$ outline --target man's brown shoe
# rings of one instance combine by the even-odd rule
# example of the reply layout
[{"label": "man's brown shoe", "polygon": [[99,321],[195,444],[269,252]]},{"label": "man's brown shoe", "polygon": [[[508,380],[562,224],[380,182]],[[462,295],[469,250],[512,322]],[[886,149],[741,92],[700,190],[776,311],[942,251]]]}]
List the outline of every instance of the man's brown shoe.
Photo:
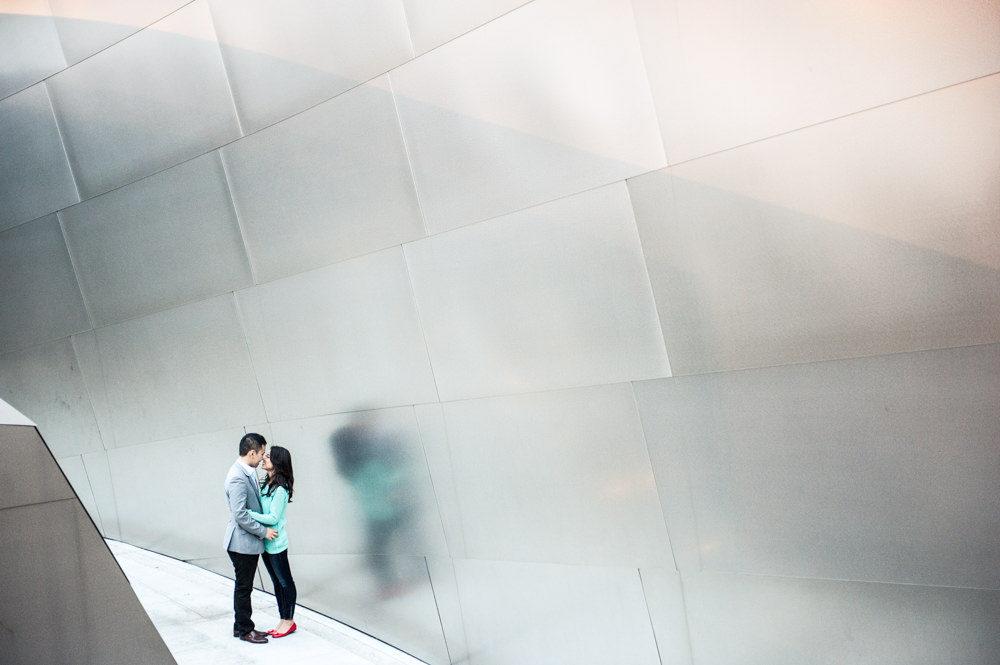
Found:
[{"label": "man's brown shoe", "polygon": [[[270,630],[266,633],[261,632],[254,629],[252,632],[253,632],[266,637],[270,635]],[[233,636],[237,638],[241,637],[244,634],[242,633],[234,630]]]},{"label": "man's brown shoe", "polygon": [[254,630],[244,635],[238,637],[241,640],[256,644],[268,643],[267,635],[258,631]]}]

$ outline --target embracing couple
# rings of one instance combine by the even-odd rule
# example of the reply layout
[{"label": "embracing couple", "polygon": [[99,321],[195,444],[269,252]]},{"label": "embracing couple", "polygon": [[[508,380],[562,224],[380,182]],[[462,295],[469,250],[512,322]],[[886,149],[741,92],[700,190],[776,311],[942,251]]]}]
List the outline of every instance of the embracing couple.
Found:
[{"label": "embracing couple", "polygon": [[[230,469],[225,479],[225,490],[230,512],[224,543],[235,570],[234,608],[235,612],[234,637],[256,644],[268,643],[267,635],[280,639],[296,631],[296,624],[292,621],[297,593],[288,562],[285,510],[293,495],[293,476],[290,452],[281,446],[272,446],[268,451],[265,438],[258,433],[247,433],[239,442],[239,457]],[[251,597],[258,559],[260,554],[273,583],[281,621],[275,628],[264,633],[257,631],[251,617],[252,613]],[[268,477],[259,486],[256,469],[262,463]]]}]

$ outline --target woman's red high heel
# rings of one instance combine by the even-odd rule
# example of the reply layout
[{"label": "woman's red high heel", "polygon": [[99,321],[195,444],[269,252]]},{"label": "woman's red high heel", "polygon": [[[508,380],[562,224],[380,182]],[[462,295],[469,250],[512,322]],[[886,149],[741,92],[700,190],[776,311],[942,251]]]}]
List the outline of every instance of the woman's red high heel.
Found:
[{"label": "woman's red high heel", "polygon": [[270,634],[273,638],[279,638],[287,636],[296,631],[297,625],[293,622],[289,629],[283,633],[279,633],[271,631]]}]

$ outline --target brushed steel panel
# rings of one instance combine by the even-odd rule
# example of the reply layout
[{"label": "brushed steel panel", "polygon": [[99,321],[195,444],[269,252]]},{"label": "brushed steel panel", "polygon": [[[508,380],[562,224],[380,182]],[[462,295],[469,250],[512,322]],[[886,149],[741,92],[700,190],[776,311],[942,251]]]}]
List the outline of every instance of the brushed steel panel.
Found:
[{"label": "brushed steel panel", "polygon": [[440,404],[422,404],[413,407],[429,471],[449,553],[452,558],[463,558],[467,557],[461,519],[461,513],[443,409]]},{"label": "brushed steel panel", "polygon": [[527,4],[527,0],[402,0],[414,47],[418,54],[425,52],[496,18],[522,5]]},{"label": "brushed steel panel", "polygon": [[995,627],[1000,618],[1000,591],[879,584],[833,580],[809,580],[705,573],[684,576],[695,665],[798,665],[809,663],[843,662],[859,665],[935,665],[939,663],[993,664],[1000,649],[1000,639]]},{"label": "brushed steel panel", "polygon": [[[75,456],[62,458],[57,460],[59,466],[69,483],[76,496],[99,530],[103,529],[101,516],[98,510],[89,479],[81,455],[73,455]],[[46,459],[45,464],[50,463]]]},{"label": "brushed steel panel", "polygon": [[266,130],[235,143],[222,151],[258,281],[265,282],[423,236],[420,213],[391,94],[380,84],[365,85]]},{"label": "brushed steel panel", "polygon": [[23,413],[36,423],[47,444],[58,459],[90,451],[103,450],[102,440],[79,365],[69,338],[17,352],[0,355],[0,397]]},{"label": "brushed steel panel", "polygon": [[1000,68],[1000,5],[990,0],[892,0],[864,6],[827,0],[802,5],[781,0],[768,0],[750,5],[733,0],[633,0],[638,31],[668,155],[674,163],[995,72]]},{"label": "brushed steel panel", "polygon": [[436,233],[666,166],[662,145],[628,0],[537,0],[392,71],[391,78],[428,230]]},{"label": "brushed steel panel", "polygon": [[84,304],[56,215],[51,215],[0,233],[0,310],[0,352],[4,353],[87,330],[90,326]]},{"label": "brushed steel panel", "polygon": [[51,212],[80,200],[45,85],[41,83],[0,101],[0,152],[4,157],[0,162],[0,231]]},{"label": "brushed steel panel", "polygon": [[671,374],[657,320],[655,306],[625,186],[619,183],[407,245],[404,249],[412,274],[415,292],[441,397],[445,400],[613,382]]},{"label": "brushed steel panel", "polygon": [[392,590],[380,591],[372,577],[364,557],[355,555],[296,555],[290,551],[289,562],[296,584],[299,604],[332,617],[406,651],[431,665],[448,665],[449,660],[425,563],[423,557],[390,556],[391,565],[407,574],[405,580]]},{"label": "brushed steel panel", "polygon": [[436,401],[434,382],[413,304],[401,249],[395,248],[238,292],[238,297],[270,421],[346,411]]},{"label": "brushed steel panel", "polygon": [[0,466],[0,485],[3,489],[0,499],[0,511],[16,506],[75,498],[73,491],[35,428],[27,426],[0,425],[0,437],[2,441],[4,456],[4,464]]},{"label": "brushed steel panel", "polygon": [[67,65],[47,0],[6,0],[0,8],[0,78],[0,99],[41,80]]},{"label": "brushed steel panel", "polygon": [[[300,554],[323,554],[344,553],[374,555],[383,554],[448,555],[432,484],[412,407],[403,407],[273,423],[273,443],[287,447],[292,454],[298,488],[288,513],[290,551]],[[392,585],[392,571],[385,571],[384,586]]]},{"label": "brushed steel panel", "polygon": [[114,432],[114,445],[118,446],[174,438],[194,433],[213,431],[266,420],[232,294],[222,296],[99,329],[96,334],[100,358],[100,369]]},{"label": "brushed steel panel", "polygon": [[[692,487],[688,479],[689,469],[694,468],[693,456],[698,454],[698,448],[684,446],[680,438],[668,436],[673,424],[669,411],[659,408],[656,398],[647,396],[658,381],[631,383],[639,413],[647,447],[647,453],[650,457],[659,500],[669,533],[674,567],[683,572],[702,570],[701,548],[698,524]],[[718,537],[704,545],[706,549],[718,548]],[[716,510],[725,510],[721,505]]]},{"label": "brushed steel panel", "polygon": [[196,156],[240,136],[240,130],[206,0],[197,0],[139,33],[50,78],[47,82],[82,196],[88,198]]},{"label": "brushed steel panel", "polygon": [[84,295],[97,325],[111,323],[252,285],[249,265],[218,153],[213,152],[129,185],[60,211],[70,249],[75,261]]},{"label": "brushed steel panel", "polygon": [[403,7],[398,0],[294,0],[278,4],[264,0],[210,0],[211,9],[241,121],[247,131],[254,131],[332,97],[391,69],[413,56]]},{"label": "brushed steel panel", "polygon": [[105,450],[115,446],[114,428],[112,422],[106,378],[104,372],[96,335],[95,331],[87,331],[70,337],[74,353],[93,412]]},{"label": "brushed steel panel", "polygon": [[1000,79],[997,75],[702,159],[628,181],[671,363],[675,375],[1000,341],[1000,115]]},{"label": "brushed steel panel", "polygon": [[102,535],[107,538],[121,539],[121,534],[118,519],[117,505],[106,451],[91,453],[86,453],[81,456],[90,484],[93,493],[95,505],[101,519],[99,525],[102,531]]},{"label": "brushed steel panel", "polygon": [[157,21],[185,4],[185,0],[48,0],[66,59],[70,66]]},{"label": "brushed steel panel", "polygon": [[555,665],[604,665],[611,663],[626,665],[660,665],[637,570],[628,568],[554,565],[457,559],[455,563],[469,644],[472,665],[508,665],[512,663],[545,663]]},{"label": "brushed steel panel", "polygon": [[427,557],[426,562],[439,618],[444,636],[450,663],[465,663],[470,662],[471,655],[469,651],[465,631],[460,597],[452,557]]},{"label": "brushed steel panel", "polygon": [[[1000,497],[995,490],[1000,478],[1000,427],[994,414],[1000,399],[1000,345],[982,346],[662,380],[635,384],[638,403],[672,536],[684,545],[696,544],[703,568],[712,571],[992,588],[1000,587],[1000,555],[995,545],[1000,534]],[[681,529],[672,517],[684,508],[670,503],[685,492],[692,496],[697,533],[680,540]]]},{"label": "brushed steel panel", "polygon": [[642,568],[640,574],[644,597],[656,640],[661,662],[665,665],[693,665],[682,579],[676,570],[664,568]]},{"label": "brushed steel panel", "polygon": [[[0,625],[4,625],[4,662],[11,663],[98,663],[104,665],[171,664],[175,662],[105,544],[100,538],[78,501],[72,499],[22,507],[0,511],[0,528],[6,533],[17,533],[5,546],[4,564],[0,570],[0,582],[4,590],[5,601],[0,607]],[[15,631],[8,626],[19,626]]]},{"label": "brushed steel panel", "polygon": [[448,403],[444,407],[455,482],[461,506],[463,534],[468,555],[473,558],[586,564],[672,566],[670,546],[631,390],[627,383],[593,388]]},{"label": "brushed steel panel", "polygon": [[203,558],[225,554],[222,543],[229,515],[223,489],[226,474],[238,455],[238,444],[245,431],[241,428],[236,428],[109,450],[107,455],[117,506],[122,540],[131,544],[181,559]]}]

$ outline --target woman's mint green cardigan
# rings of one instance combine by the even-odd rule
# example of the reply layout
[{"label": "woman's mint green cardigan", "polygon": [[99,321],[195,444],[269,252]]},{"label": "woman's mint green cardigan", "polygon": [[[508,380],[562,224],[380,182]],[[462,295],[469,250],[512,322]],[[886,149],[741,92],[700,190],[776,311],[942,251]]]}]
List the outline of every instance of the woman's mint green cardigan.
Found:
[{"label": "woman's mint green cardigan", "polygon": [[260,498],[263,512],[259,513],[252,511],[248,511],[249,515],[255,520],[276,530],[279,534],[272,540],[264,540],[265,553],[276,554],[286,550],[288,546],[288,538],[285,529],[286,520],[285,513],[288,502],[288,494],[285,488],[278,486],[270,496],[262,492]]}]

